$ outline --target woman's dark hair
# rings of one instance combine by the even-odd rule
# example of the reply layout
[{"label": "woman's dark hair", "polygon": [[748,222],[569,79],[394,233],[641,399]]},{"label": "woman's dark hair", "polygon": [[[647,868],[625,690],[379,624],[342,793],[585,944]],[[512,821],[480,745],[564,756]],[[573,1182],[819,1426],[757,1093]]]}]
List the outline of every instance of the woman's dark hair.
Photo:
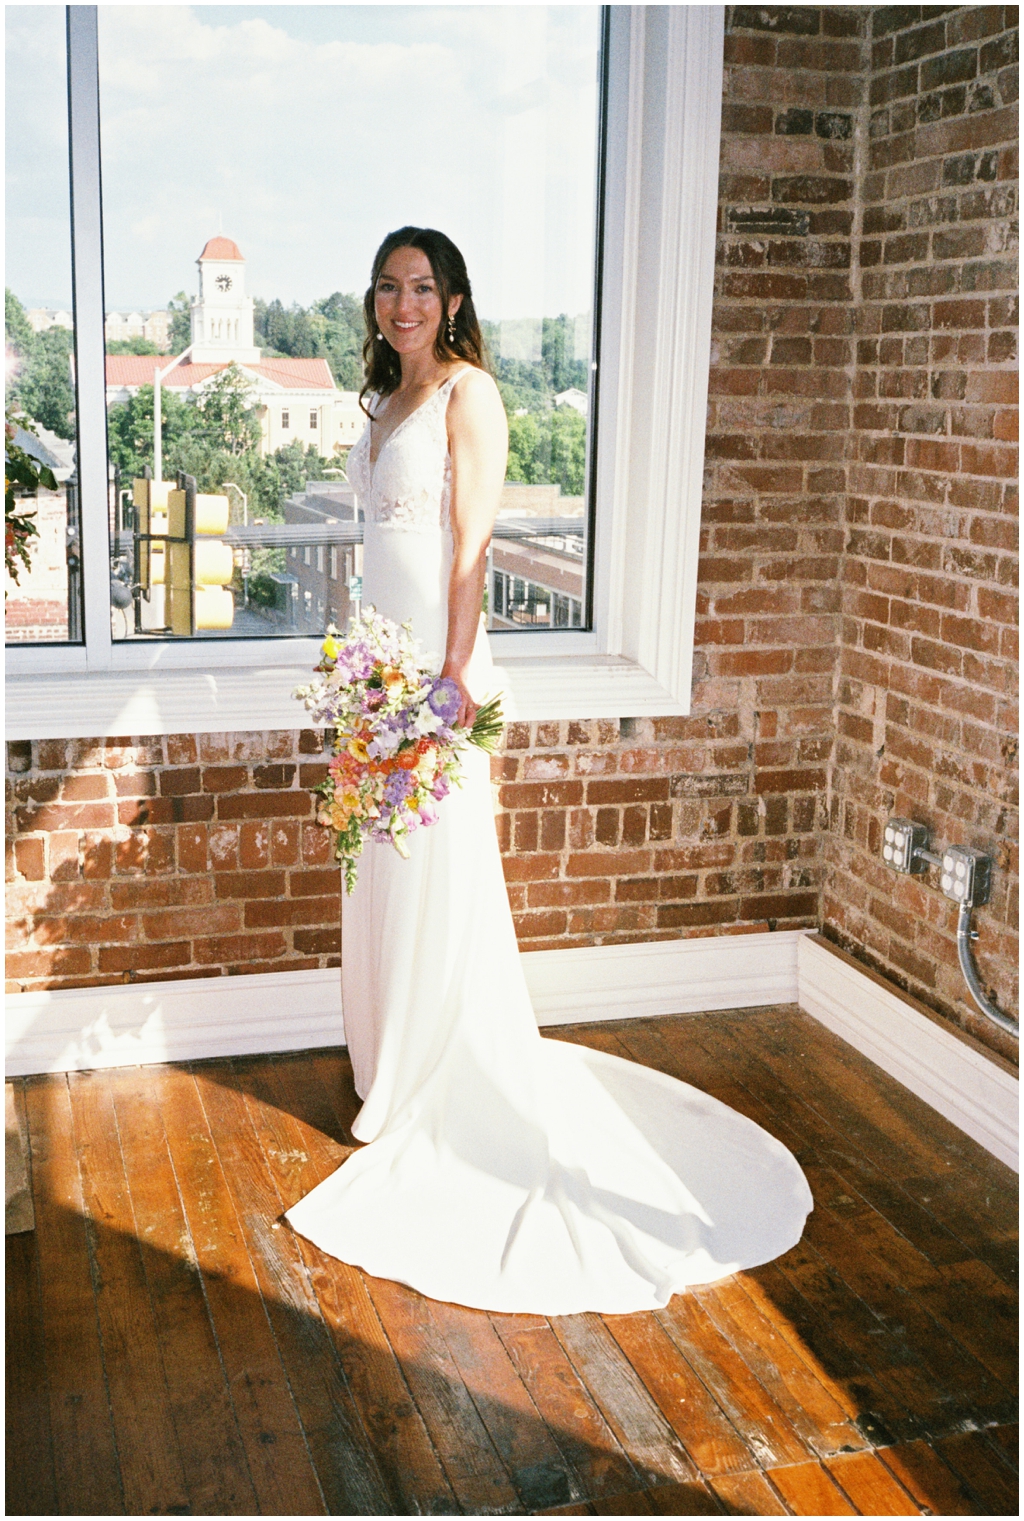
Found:
[{"label": "woman's dark hair", "polygon": [[[474,306],[469,278],[461,252],[446,235],[435,229],[406,226],[391,233],[384,239],[374,258],[370,283],[364,298],[364,316],[367,334],[363,349],[365,379],[360,394],[360,407],[370,416],[364,400],[368,394],[388,395],[398,387],[401,377],[400,358],[385,338],[379,337],[374,300],[377,283],[385,262],[395,250],[407,247],[419,249],[427,255],[437,287],[442,315],[434,345],[434,353],[439,362],[446,363],[459,359],[482,369],[488,369],[485,345]],[[462,300],[454,319],[454,337],[449,339],[447,314],[450,298],[461,294]]]}]

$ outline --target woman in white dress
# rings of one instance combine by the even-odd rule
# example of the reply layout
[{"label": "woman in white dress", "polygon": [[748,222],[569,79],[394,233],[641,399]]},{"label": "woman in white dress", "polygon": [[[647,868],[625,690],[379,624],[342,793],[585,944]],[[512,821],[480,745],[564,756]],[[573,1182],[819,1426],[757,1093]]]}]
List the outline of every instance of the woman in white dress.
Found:
[{"label": "woman in white dress", "polygon": [[[587,1311],[621,1313],[660,1307],[676,1292],[770,1260],[798,1242],[812,1197],[792,1154],[755,1124],[687,1084],[610,1055],[540,1037],[521,968],[493,823],[486,754],[470,747],[463,784],[439,805],[439,823],[412,836],[408,861],[387,845],[367,844],[353,895],[344,900],[342,978],[345,1033],[362,1107],[352,1128],[364,1146],[287,1213],[292,1226],[327,1252],[373,1274],[403,1282],[434,1298],[494,1311],[559,1315]],[[349,455],[348,473],[365,519],[363,601],[397,622],[409,619],[425,650],[437,652],[462,695],[460,719],[469,723],[493,681],[487,638],[480,615],[487,549],[504,478],[508,433],[498,390],[483,366],[483,347],[463,259],[451,241],[437,231],[405,227],[387,238],[376,256],[366,303],[369,426]]]}]

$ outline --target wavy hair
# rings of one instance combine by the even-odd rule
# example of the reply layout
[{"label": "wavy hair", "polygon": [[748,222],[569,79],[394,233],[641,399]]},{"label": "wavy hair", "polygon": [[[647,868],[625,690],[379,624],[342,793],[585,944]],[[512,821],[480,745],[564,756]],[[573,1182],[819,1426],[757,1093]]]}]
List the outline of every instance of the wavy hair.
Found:
[{"label": "wavy hair", "polygon": [[[379,337],[374,302],[376,286],[384,265],[394,251],[408,246],[426,253],[439,293],[442,315],[434,343],[434,356],[441,364],[462,360],[482,369],[489,369],[485,345],[473,301],[471,287],[463,256],[451,239],[436,229],[406,226],[387,235],[374,256],[370,283],[364,298],[364,317],[367,335],[363,345],[364,383],[359,394],[360,408],[370,416],[365,400],[368,394],[388,395],[398,388],[401,377],[400,357],[385,338]],[[461,294],[462,301],[454,318],[454,337],[449,338],[447,313],[450,298]]]}]

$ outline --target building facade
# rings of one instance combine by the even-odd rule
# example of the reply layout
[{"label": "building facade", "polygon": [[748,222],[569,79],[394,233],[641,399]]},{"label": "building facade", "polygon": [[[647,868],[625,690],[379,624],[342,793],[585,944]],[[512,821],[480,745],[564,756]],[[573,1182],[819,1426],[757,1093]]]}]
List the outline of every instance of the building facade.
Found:
[{"label": "building facade", "polygon": [[[355,392],[339,391],[325,358],[264,357],[254,342],[253,300],[245,291],[245,259],[233,240],[218,236],[208,241],[199,257],[200,291],[191,304],[191,344],[180,362],[161,378],[161,385],[171,391],[198,393],[229,366],[235,365],[250,386],[261,427],[261,452],[267,454],[296,441],[326,457],[344,454],[359,437],[366,422]],[[123,403],[153,381],[167,361],[150,356],[107,355],[107,406]],[[127,325],[140,314],[132,314],[123,321]],[[113,337],[108,316],[108,342]]]}]

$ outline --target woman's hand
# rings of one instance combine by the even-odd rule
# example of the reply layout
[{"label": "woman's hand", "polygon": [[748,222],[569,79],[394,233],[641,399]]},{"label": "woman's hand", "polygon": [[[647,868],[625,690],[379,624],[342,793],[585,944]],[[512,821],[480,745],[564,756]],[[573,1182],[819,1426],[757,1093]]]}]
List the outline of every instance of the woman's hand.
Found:
[{"label": "woman's hand", "polygon": [[466,682],[466,670],[457,666],[451,661],[446,661],[441,672],[441,677],[453,681],[458,688],[460,699],[460,705],[456,720],[457,724],[470,728],[473,722],[480,705],[473,699]]}]

